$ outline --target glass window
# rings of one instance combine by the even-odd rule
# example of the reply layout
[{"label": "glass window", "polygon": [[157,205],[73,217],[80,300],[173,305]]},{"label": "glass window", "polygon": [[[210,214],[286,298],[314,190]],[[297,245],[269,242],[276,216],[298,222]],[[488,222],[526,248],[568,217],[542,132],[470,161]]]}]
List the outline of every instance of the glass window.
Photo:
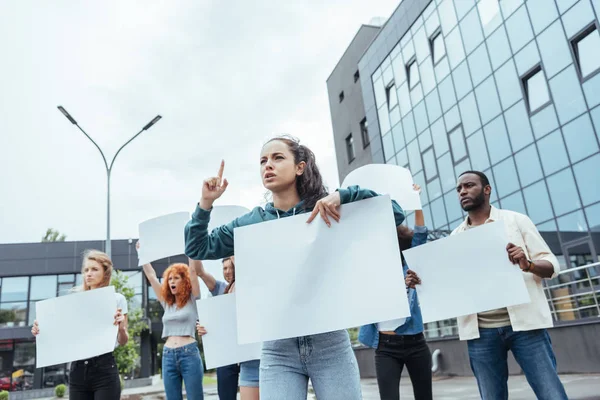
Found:
[{"label": "glass window", "polygon": [[446,51],[443,36],[439,30],[438,32],[434,34],[430,41],[431,41],[430,47],[431,45],[432,59],[433,63],[436,64],[446,55]]},{"label": "glass window", "polygon": [[456,191],[449,191],[444,197],[448,219],[452,221],[463,218],[461,206],[458,200],[458,197]]},{"label": "glass window", "polygon": [[437,167],[435,160],[434,152],[432,146],[422,153],[424,169],[426,178],[428,182],[436,178],[438,174]]},{"label": "glass window", "polygon": [[353,161],[355,157],[353,140],[352,135],[351,133],[346,139],[346,148],[348,160],[349,163]]},{"label": "glass window", "polygon": [[488,49],[489,48],[494,50],[489,53],[491,61],[491,64],[494,70],[498,68],[505,62],[509,59],[511,55],[511,51],[508,42],[508,38],[505,29],[497,29],[487,40]]},{"label": "glass window", "polygon": [[518,178],[513,158],[509,158],[504,161],[493,167],[494,175],[496,179],[496,191],[498,197],[503,197],[519,189],[520,187]]},{"label": "glass window", "polygon": [[454,174],[452,161],[450,153],[447,153],[438,159],[439,172],[442,189],[444,193],[455,188],[456,180]]},{"label": "glass window", "polygon": [[455,13],[454,6],[454,0],[445,0],[439,5],[438,10],[442,27],[442,31],[447,34],[455,27],[458,21]]},{"label": "glass window", "polygon": [[425,102],[420,102],[416,107],[415,105],[413,113],[417,129],[417,133],[421,133],[424,130],[429,126],[429,121],[427,115],[427,111],[425,106]]},{"label": "glass window", "polygon": [[423,91],[420,83],[419,83],[410,91],[411,103],[415,105],[419,103],[423,98]]},{"label": "glass window", "polygon": [[435,74],[438,82],[440,82],[446,78],[450,73],[450,69],[449,65],[448,60],[447,58],[443,58],[435,67]]},{"label": "glass window", "polygon": [[468,61],[473,81],[474,86],[476,86],[480,83],[492,73],[492,71],[485,43],[482,43],[472,54],[468,56]]},{"label": "glass window", "polygon": [[[427,191],[427,187],[424,176],[424,173],[425,172],[421,171],[417,173],[413,173],[413,178],[415,183],[422,187],[421,198],[422,204],[426,204],[429,203],[429,199]],[[413,172],[412,169],[411,172]]]},{"label": "glass window", "polygon": [[392,129],[392,133],[393,139],[396,149],[397,150],[402,148],[405,147],[404,134],[403,136],[402,124],[397,124]]},{"label": "glass window", "polygon": [[442,108],[445,113],[447,111],[456,104],[456,98],[455,94],[454,87],[451,77],[447,77],[445,80],[438,85],[438,88],[441,100]]},{"label": "glass window", "polygon": [[416,130],[412,111],[402,120],[402,124],[404,132],[406,143],[411,142],[415,137],[416,139]]},{"label": "glass window", "polygon": [[442,196],[442,191],[439,178],[437,178],[433,180],[427,185],[427,191],[428,189],[430,199],[435,199],[441,196]]},{"label": "glass window", "polygon": [[448,224],[443,198],[444,197],[440,197],[430,203],[431,210],[434,221],[434,227],[441,227]]},{"label": "glass window", "polygon": [[41,300],[56,297],[57,293],[57,275],[49,275],[47,276],[35,276],[31,277],[30,298],[32,300]]},{"label": "glass window", "polygon": [[426,17],[425,28],[428,36],[432,36],[433,34],[436,30],[440,30],[440,21],[438,17],[438,13],[436,11],[436,5],[432,1],[429,7],[428,5],[428,8],[432,7],[432,14]]},{"label": "glass window", "polygon": [[484,131],[492,165],[494,165],[507,157],[512,153],[502,114],[490,123],[484,127]]},{"label": "glass window", "polygon": [[402,54],[399,53],[396,58],[392,59],[392,68],[394,73],[394,77],[395,83],[399,86],[405,82],[406,78],[406,66],[403,60]]},{"label": "glass window", "polygon": [[564,214],[577,209],[581,207],[576,186],[574,181],[572,172],[570,168],[565,170],[547,178],[548,186],[553,206],[557,216]]},{"label": "glass window", "polygon": [[407,148],[407,152],[409,157],[410,169],[413,174],[421,170],[422,168],[421,156],[420,153],[417,140],[413,140],[412,142],[408,144]]},{"label": "glass window", "polygon": [[[469,13],[459,24],[462,35],[463,41],[465,48],[467,54],[471,53],[475,48],[479,46],[484,39],[483,34],[479,20],[477,9],[473,8]],[[463,1],[455,2],[455,5],[463,3]]]},{"label": "glass window", "polygon": [[[580,232],[578,233],[586,232],[587,234],[588,228],[587,223],[585,219],[585,216],[582,210],[575,211],[577,212],[569,214],[557,219],[558,227],[560,232],[565,236],[572,237],[572,233]],[[571,235],[564,235],[567,232],[571,233]]]},{"label": "glass window", "polygon": [[388,107],[382,107],[378,112],[379,121],[380,125],[381,133],[384,134],[388,132],[391,128],[391,125],[389,117],[389,112],[387,108]]},{"label": "glass window", "polygon": [[458,108],[459,107],[455,106],[445,114],[444,117],[446,127],[446,131],[449,131],[456,127],[457,125],[461,123],[461,119]]},{"label": "glass window", "polygon": [[590,228],[590,231],[595,232],[600,232],[600,203],[591,206],[586,208],[585,211]]},{"label": "glass window", "polygon": [[421,133],[418,137],[420,149],[426,149],[431,146],[432,146],[432,141],[431,134],[429,129],[427,129]]},{"label": "glass window", "polygon": [[459,1],[454,1],[458,18],[460,21],[475,4],[475,0],[463,0]]},{"label": "glass window", "polygon": [[509,210],[521,213],[527,215],[527,213],[524,202],[522,192],[517,192],[501,200],[501,205],[503,209]]},{"label": "glass window", "polygon": [[490,167],[490,163],[487,150],[484,139],[482,131],[480,129],[476,132],[467,139],[468,150],[470,155],[471,162],[474,169],[477,170],[482,171]]},{"label": "glass window", "polygon": [[373,84],[374,91],[377,108],[380,108],[386,101],[386,95],[385,86],[382,78],[378,78],[380,79],[375,80]]},{"label": "glass window", "polygon": [[508,18],[505,24],[513,52],[517,52],[533,39],[533,34],[526,7],[522,5],[513,15]]},{"label": "glass window", "polygon": [[562,26],[561,21],[558,20],[546,30],[538,36],[538,43],[541,55],[544,65],[545,72],[548,77],[552,77],[557,73],[570,64],[572,60]]},{"label": "glass window", "polygon": [[401,149],[396,155],[397,163],[397,165],[404,167],[408,166],[409,164],[408,157],[407,153],[406,148]]},{"label": "glass window", "polygon": [[59,283],[58,286],[58,296],[63,296],[71,293],[72,289],[76,286],[75,285],[74,283]]},{"label": "glass window", "polygon": [[536,35],[540,34],[549,24],[558,18],[558,13],[555,5],[553,1],[541,0],[528,0],[527,6],[533,27]]},{"label": "glass window", "polygon": [[521,182],[523,186],[527,186],[532,183],[537,181],[543,177],[543,174],[537,150],[534,144],[514,155],[519,173]]},{"label": "glass window", "polygon": [[412,108],[409,92],[407,85],[407,83],[403,83],[399,88],[397,92],[398,97],[400,106],[401,112],[402,117],[406,116],[410,112]]},{"label": "glass window", "polygon": [[[589,0],[578,1],[576,5],[563,15],[562,19],[567,37],[572,37],[586,27],[590,22],[594,21],[594,12]],[[597,50],[600,45],[600,41],[593,48]]]},{"label": "glass window", "polygon": [[398,105],[398,102],[396,92],[396,88],[393,82],[392,84],[387,87],[386,88],[386,96],[387,98],[388,110],[394,109],[393,108]]},{"label": "glass window", "polygon": [[446,131],[443,121],[441,119],[433,123],[431,127],[432,136],[434,147],[436,154],[441,155],[447,152],[449,148]]},{"label": "glass window", "polygon": [[585,79],[600,69],[600,52],[597,50],[600,49],[600,34],[595,24],[587,29],[572,42],[572,45],[576,58],[581,77]]},{"label": "glass window", "polygon": [[384,154],[387,162],[388,160],[395,156],[395,151],[391,132],[389,132],[383,136],[382,139]]},{"label": "glass window", "polygon": [[60,274],[62,275],[58,275],[58,282],[61,283],[73,283],[74,285],[75,279],[74,274]]},{"label": "glass window", "polygon": [[583,89],[588,103],[588,107],[592,108],[600,103],[600,74],[597,74],[587,80],[583,84]]},{"label": "glass window", "polygon": [[470,163],[469,158],[465,158],[463,161],[455,165],[455,176],[458,178],[461,174],[465,172],[465,171],[472,170],[471,164]]},{"label": "glass window", "polygon": [[384,66],[387,65],[383,73],[383,82],[386,87],[387,87],[393,82],[394,76],[393,70],[391,66],[391,63],[389,55],[384,62]]},{"label": "glass window", "polygon": [[541,58],[538,51],[537,44],[534,40],[526,46],[516,54],[514,58],[519,76],[525,75],[529,71],[535,66],[541,63]]},{"label": "glass window", "polygon": [[500,105],[497,93],[496,85],[492,76],[489,76],[480,86],[475,89],[475,92],[482,122],[484,125],[498,115],[501,111]]},{"label": "glass window", "polygon": [[489,179],[491,187],[493,188],[490,198],[490,201],[494,206],[498,208],[499,207],[498,200],[498,191],[496,181],[491,169],[490,169],[483,171]]},{"label": "glass window", "polygon": [[522,78],[523,85],[530,114],[535,112],[550,102],[550,98],[544,72],[539,64],[532,71]]},{"label": "glass window", "polygon": [[523,192],[528,211],[528,215],[533,222],[537,224],[547,220],[553,218],[553,214],[546,186],[544,181],[541,181],[523,190]]},{"label": "glass window", "polygon": [[517,101],[522,99],[522,94],[519,77],[518,76],[513,62],[509,62],[496,71],[495,76],[498,83],[498,87],[502,108],[505,110],[511,106]]},{"label": "glass window", "polygon": [[366,117],[360,122],[361,139],[362,137],[363,144],[363,148],[366,148],[370,143],[370,139],[368,133],[368,123]]},{"label": "glass window", "polygon": [[391,126],[395,126],[401,119],[400,111],[399,110],[399,106],[395,106],[389,113],[390,123]]},{"label": "glass window", "polygon": [[450,141],[452,152],[453,160],[455,164],[463,160],[467,156],[467,152],[462,126],[460,125],[450,132],[448,134]]},{"label": "glass window", "polygon": [[546,176],[551,174],[567,166],[569,162],[560,130],[558,130],[538,141],[538,146],[544,170]]},{"label": "glass window", "polygon": [[477,107],[475,100],[474,94],[470,93],[464,98],[460,101],[459,105],[465,133],[467,136],[481,127],[481,124]]},{"label": "glass window", "polygon": [[451,68],[454,68],[461,62],[465,59],[465,54],[459,28],[457,26],[446,38],[446,43],[447,53],[449,60]]},{"label": "glass window", "polygon": [[2,302],[21,301],[27,301],[28,295],[29,277],[10,277],[8,278],[2,278],[2,285],[1,296],[0,298]]},{"label": "glass window", "polygon": [[548,106],[543,109],[531,117],[531,122],[533,129],[534,134],[536,139],[540,138],[552,131],[558,128],[558,120],[555,112],[553,107]]},{"label": "glass window", "polygon": [[479,0],[478,6],[479,14],[485,35],[488,36],[497,28],[499,27],[502,22],[502,14],[501,16],[498,0]]},{"label": "glass window", "polygon": [[436,86],[436,82],[434,74],[433,66],[429,57],[420,65],[420,76],[423,89],[425,94],[429,94]]},{"label": "glass window", "polygon": [[560,13],[562,14],[566,12],[572,5],[578,1],[579,0],[559,0],[561,1],[557,1],[558,8]]},{"label": "glass window", "polygon": [[533,142],[533,136],[528,117],[523,100],[522,100],[508,110],[504,114],[507,127],[513,150],[513,151],[517,151],[523,148]]},{"label": "glass window", "polygon": [[575,71],[573,66],[566,69],[550,80],[550,88],[556,105],[559,121],[563,124],[584,112],[587,109]]},{"label": "glass window", "polygon": [[595,126],[596,133],[600,140],[600,107],[597,107],[591,111],[590,114],[592,118],[594,126]]},{"label": "glass window", "polygon": [[571,162],[575,163],[592,154],[596,153],[598,150],[598,144],[590,118],[588,114],[585,114],[573,121],[563,127],[563,133],[567,147]]},{"label": "glass window", "polygon": [[415,34],[413,38],[414,43],[416,52],[416,56],[419,64],[423,63],[424,60],[428,57],[430,52],[429,43],[424,27],[421,27]]},{"label": "glass window", "polygon": [[442,116],[442,112],[437,89],[435,89],[426,97],[425,101],[430,121],[435,121]]},{"label": "glass window", "polygon": [[500,3],[502,11],[504,18],[507,18],[519,8],[524,1],[525,0],[501,0]]},{"label": "glass window", "polygon": [[418,66],[415,59],[414,59],[410,61],[409,62],[407,66],[407,74],[408,78],[409,86],[411,90],[416,86],[420,79],[419,74]]},{"label": "glass window", "polygon": [[596,155],[575,165],[573,168],[580,194],[584,205],[588,205],[600,201],[600,185],[598,185],[598,173],[600,170],[600,155]]},{"label": "glass window", "polygon": [[27,318],[27,302],[16,302],[4,303],[4,302],[0,304],[0,327],[15,327],[26,326]]},{"label": "glass window", "polygon": [[455,83],[456,93],[458,99],[462,99],[465,95],[473,89],[472,83],[467,62],[463,62],[454,70],[453,74],[453,78]]}]

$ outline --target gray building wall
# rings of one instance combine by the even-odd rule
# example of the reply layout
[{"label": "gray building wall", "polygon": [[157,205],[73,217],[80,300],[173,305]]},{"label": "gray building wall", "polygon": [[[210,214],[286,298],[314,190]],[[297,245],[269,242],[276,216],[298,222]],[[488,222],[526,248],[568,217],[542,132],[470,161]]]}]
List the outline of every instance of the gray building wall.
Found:
[{"label": "gray building wall", "polygon": [[[370,144],[364,142],[361,133],[360,122],[365,118],[365,114],[360,79],[356,83],[353,78],[358,70],[358,62],[373,39],[379,31],[380,27],[368,25],[362,25],[352,41],[327,80],[327,86],[336,154],[338,155],[337,161],[340,184],[348,173],[353,170],[372,162],[371,152],[369,148]],[[354,145],[355,160],[348,160],[346,145],[346,138],[352,133]],[[340,101],[339,94],[344,92],[344,100]],[[366,81],[371,81],[369,76]]]}]

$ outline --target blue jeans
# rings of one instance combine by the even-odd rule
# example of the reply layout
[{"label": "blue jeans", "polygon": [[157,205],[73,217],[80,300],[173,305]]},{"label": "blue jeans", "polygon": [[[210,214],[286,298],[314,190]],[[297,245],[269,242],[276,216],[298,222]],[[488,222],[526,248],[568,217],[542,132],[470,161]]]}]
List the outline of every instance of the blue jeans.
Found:
[{"label": "blue jeans", "polygon": [[218,395],[220,400],[237,400],[238,384],[240,369],[239,364],[233,364],[231,365],[225,366],[217,368],[217,375]]},{"label": "blue jeans", "polygon": [[163,379],[167,400],[182,400],[182,380],[184,383],[188,400],[203,400],[203,377],[204,369],[197,343],[191,343],[187,345],[175,348],[163,347],[162,370]]},{"label": "blue jeans", "polygon": [[309,377],[318,399],[335,400],[358,400],[362,399],[358,365],[352,349],[347,331],[343,330],[321,334],[274,341],[264,343],[260,363],[260,400],[306,400]]},{"label": "blue jeans", "polygon": [[479,390],[482,400],[508,400],[508,375],[507,354],[510,349],[524,373],[537,398],[541,400],[566,400],[567,396],[564,388],[557,374],[555,357],[552,348],[550,337],[545,329],[529,331],[514,332],[511,326],[497,328],[479,328],[480,338],[468,341],[468,349],[471,367],[477,380]]}]

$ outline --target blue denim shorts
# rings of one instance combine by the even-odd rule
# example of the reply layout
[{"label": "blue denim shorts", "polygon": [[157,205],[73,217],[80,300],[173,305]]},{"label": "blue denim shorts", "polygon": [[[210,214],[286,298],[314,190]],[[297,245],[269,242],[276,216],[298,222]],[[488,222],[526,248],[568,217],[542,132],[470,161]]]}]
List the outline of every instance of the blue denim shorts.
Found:
[{"label": "blue denim shorts", "polygon": [[240,366],[239,387],[259,387],[259,374],[260,360],[252,360],[250,361],[242,362]]}]

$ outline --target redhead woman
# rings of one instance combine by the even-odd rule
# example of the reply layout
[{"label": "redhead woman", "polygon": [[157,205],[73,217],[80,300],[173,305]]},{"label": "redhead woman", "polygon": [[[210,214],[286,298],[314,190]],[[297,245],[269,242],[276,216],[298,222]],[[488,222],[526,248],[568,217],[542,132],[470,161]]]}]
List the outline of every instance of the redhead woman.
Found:
[{"label": "redhead woman", "polygon": [[[69,400],[112,400],[120,398],[121,388],[118,369],[112,352],[88,359],[75,361],[71,363],[69,379]],[[87,291],[109,286],[113,267],[112,260],[104,253],[97,250],[88,250],[83,255],[82,274],[84,282],[80,288],[76,288],[76,291]],[[114,324],[118,326],[117,345],[125,345],[129,338],[127,328],[127,315],[128,311],[127,302],[123,295],[116,293],[117,308],[114,319]],[[40,328],[36,320],[31,331],[34,336],[40,335]]]}]

